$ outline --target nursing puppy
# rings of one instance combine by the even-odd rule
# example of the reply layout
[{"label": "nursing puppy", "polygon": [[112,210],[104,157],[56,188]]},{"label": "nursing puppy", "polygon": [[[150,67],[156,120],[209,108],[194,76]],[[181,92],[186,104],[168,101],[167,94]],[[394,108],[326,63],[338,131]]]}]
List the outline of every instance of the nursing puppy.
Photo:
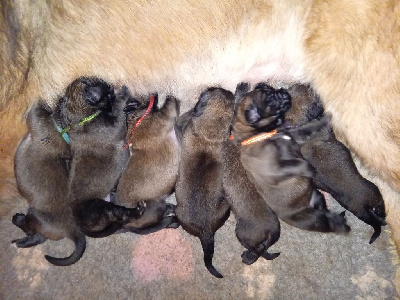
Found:
[{"label": "nursing puppy", "polygon": [[258,192],[253,184],[249,180],[240,160],[240,146],[235,140],[224,142],[223,152],[225,158],[223,164],[223,187],[226,194],[226,198],[235,216],[236,224],[235,232],[240,243],[248,250],[242,253],[242,261],[249,265],[255,262],[261,256],[268,260],[276,258],[281,253],[275,253],[271,254],[267,251],[269,247],[276,243],[280,236],[280,223],[277,216],[267,204]]},{"label": "nursing puppy", "polygon": [[70,173],[68,184],[68,197],[78,226],[86,235],[96,237],[103,237],[113,233],[125,223],[140,217],[145,209],[143,204],[131,209],[120,207],[104,201],[116,186],[130,154],[124,149],[126,132],[125,115],[123,111],[128,96],[126,88],[122,87],[116,97],[112,86],[99,78],[93,77],[81,77],[72,82],[67,88],[65,95],[60,101],[54,113],[54,117],[58,124],[69,137],[71,145],[72,157]]},{"label": "nursing puppy", "polygon": [[13,215],[12,222],[26,233],[26,237],[13,241],[19,248],[31,247],[44,242],[46,239],[59,240],[66,237],[72,240],[75,245],[75,251],[69,256],[65,258],[54,258],[45,254],[45,258],[51,263],[60,266],[65,266],[73,264],[81,258],[85,250],[86,244],[85,237],[76,226],[70,208],[71,202],[68,196],[68,179],[69,173],[66,160],[71,159],[71,151],[69,145],[60,137],[53,119],[52,112],[44,103],[38,102],[29,110],[27,118],[28,132],[17,148],[15,159],[15,172],[17,185],[21,195],[29,202],[29,209],[26,215],[20,213]]},{"label": "nursing puppy", "polygon": [[[385,219],[386,215],[384,202],[381,193],[376,185],[362,177],[355,165],[349,150],[340,142],[336,138],[331,126],[327,126],[304,142],[300,149],[303,156],[312,166],[315,171],[313,181],[317,188],[329,193],[345,208],[351,212],[361,220],[370,225],[374,228],[374,232],[369,242],[371,245],[381,233],[381,226],[386,225]],[[288,90],[292,97],[292,107],[285,115],[286,124],[293,126],[297,126],[311,121],[322,116],[324,112],[322,104],[317,96],[309,86],[301,85],[295,85]]]},{"label": "nursing puppy", "polygon": [[291,97],[284,89],[277,90],[260,84],[254,91],[246,93],[246,89],[237,92],[245,95],[240,98],[233,124],[233,132],[234,138],[241,142],[240,155],[241,161],[250,179],[264,199],[272,209],[282,220],[291,225],[305,230],[325,232],[347,232],[351,229],[346,225],[344,213],[339,215],[328,211],[323,196],[313,186],[311,180],[313,172],[309,165],[302,157],[297,142],[313,134],[328,124],[326,119],[316,122],[312,122],[298,128],[273,135],[267,139],[259,140],[254,138],[260,133],[267,133],[283,124],[285,112],[291,107]]},{"label": "nursing puppy", "polygon": [[127,115],[128,132],[127,137],[129,145],[130,157],[125,170],[118,185],[116,203],[128,207],[134,207],[141,203],[145,203],[146,209],[143,215],[138,219],[125,224],[124,228],[136,233],[143,234],[151,233],[166,227],[177,227],[176,219],[173,212],[174,208],[172,204],[167,204],[166,200],[174,191],[178,174],[180,147],[175,134],[174,127],[179,114],[179,101],[175,98],[168,95],[163,106],[158,109],[158,95],[153,95],[148,99],[131,99],[124,110]]},{"label": "nursing puppy", "polygon": [[[400,2],[393,0],[349,0],[327,1],[297,0],[286,1],[276,0],[257,1],[215,0],[204,4],[181,0],[171,7],[169,2],[138,1],[112,0],[102,3],[85,0],[73,2],[63,0],[26,2],[12,1],[1,1],[0,38],[2,44],[0,58],[0,131],[4,141],[0,155],[0,180],[1,208],[9,209],[13,202],[4,202],[12,197],[12,158],[17,144],[26,130],[21,121],[22,115],[36,99],[43,98],[53,107],[59,90],[78,76],[95,73],[108,80],[122,82],[141,94],[148,94],[155,90],[188,100],[181,105],[185,109],[195,104],[191,102],[205,86],[218,85],[233,90],[238,82],[250,79],[253,84],[266,79],[275,86],[288,86],[297,82],[310,82],[321,97],[325,107],[332,115],[332,124],[338,139],[348,147],[378,184],[384,196],[395,242],[400,247],[400,205],[398,200],[400,189],[400,93],[399,18]],[[96,17],[96,22],[86,22],[88,15]],[[151,15],[160,16],[155,23]]]},{"label": "nursing puppy", "polygon": [[230,212],[229,205],[225,198],[222,185],[223,165],[223,154],[222,147],[229,134],[229,127],[233,114],[233,93],[219,88],[209,88],[201,94],[190,119],[183,132],[181,145],[182,149],[179,176],[176,186],[175,196],[177,201],[176,214],[180,224],[184,230],[200,239],[204,254],[204,263],[211,274],[219,278],[223,277],[212,264],[212,260],[214,252],[214,233],[222,226],[229,216]]}]

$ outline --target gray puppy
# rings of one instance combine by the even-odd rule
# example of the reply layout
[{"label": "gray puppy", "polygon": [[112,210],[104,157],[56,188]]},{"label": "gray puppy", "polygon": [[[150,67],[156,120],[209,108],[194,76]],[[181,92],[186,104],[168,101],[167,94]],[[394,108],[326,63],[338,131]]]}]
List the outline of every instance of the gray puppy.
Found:
[{"label": "gray puppy", "polygon": [[212,264],[212,260],[214,252],[214,233],[222,226],[229,216],[230,212],[229,205],[225,198],[222,185],[223,165],[223,142],[228,138],[230,125],[233,115],[234,96],[231,92],[218,88],[209,88],[201,94],[190,119],[184,129],[181,144],[182,149],[179,176],[176,187],[176,198],[177,202],[176,215],[182,228],[192,235],[199,237],[203,248],[205,265],[211,274],[219,278],[223,277]]},{"label": "gray puppy", "polygon": [[72,156],[70,174],[68,184],[68,196],[70,200],[75,220],[82,232],[89,236],[96,237],[102,237],[112,234],[124,224],[141,216],[144,210],[144,205],[140,204],[134,208],[126,208],[104,201],[116,186],[129,157],[129,151],[123,148],[125,144],[126,128],[125,115],[123,111],[129,94],[125,87],[120,88],[116,98],[113,86],[96,77],[82,77],[77,79],[67,87],[65,95],[58,104],[53,117],[63,129],[61,133],[67,133],[70,137]]},{"label": "gray puppy", "polygon": [[329,120],[325,119],[318,122],[314,122],[289,131],[279,132],[272,132],[284,123],[284,116],[291,106],[291,96],[283,89],[277,90],[264,85],[258,85],[255,90],[248,93],[245,86],[238,97],[239,101],[233,125],[233,136],[242,144],[240,155],[242,163],[250,179],[254,184],[264,199],[273,210],[282,220],[291,225],[305,230],[325,232],[348,232],[351,228],[345,223],[344,213],[338,215],[327,210],[325,201],[321,193],[313,187],[311,179],[313,175],[313,171],[309,164],[302,157],[298,143],[303,141],[316,132],[327,126]]},{"label": "gray puppy", "polygon": [[60,137],[53,119],[52,112],[44,103],[39,102],[30,109],[27,116],[28,133],[19,144],[15,156],[15,173],[17,185],[21,194],[28,202],[30,207],[26,215],[20,213],[13,216],[12,222],[24,231],[28,236],[14,241],[18,247],[31,247],[44,242],[46,239],[57,240],[67,237],[75,243],[75,251],[67,258],[56,258],[45,255],[46,259],[53,264],[66,266],[74,263],[80,259],[85,251],[86,243],[85,237],[76,226],[70,207],[71,202],[68,196],[68,181],[69,173],[66,160],[71,159],[71,153],[69,145]]},{"label": "gray puppy", "polygon": [[[384,202],[381,193],[376,185],[362,177],[355,165],[349,150],[340,142],[336,138],[331,126],[327,126],[307,140],[304,143],[301,147],[301,152],[304,158],[311,164],[315,171],[313,178],[316,187],[331,194],[342,206],[351,212],[360,219],[374,228],[374,232],[369,242],[371,245],[381,233],[381,226],[386,225],[385,219],[386,215]],[[291,94],[293,101],[293,106],[286,114],[286,123],[292,127],[301,125],[323,116],[324,110],[321,102],[318,97],[309,86],[301,85],[295,85],[287,91]]]},{"label": "gray puppy", "polygon": [[235,141],[224,141],[224,164],[223,185],[227,200],[235,216],[236,224],[235,234],[240,242],[247,250],[242,255],[242,261],[249,265],[255,262],[261,256],[270,261],[280,255],[276,253],[271,254],[267,252],[268,248],[278,241],[280,234],[280,222],[276,215],[263,199],[255,187],[249,180],[240,160],[240,145]]},{"label": "gray puppy", "polygon": [[175,134],[174,126],[178,117],[180,104],[176,98],[168,96],[162,107],[158,109],[158,95],[151,95],[150,99],[131,99],[124,110],[127,114],[129,150],[131,154],[127,165],[118,185],[116,203],[128,207],[134,207],[144,201],[146,209],[141,218],[125,224],[124,228],[139,234],[151,233],[166,227],[177,227],[176,219],[173,212],[174,208],[171,204],[167,204],[166,200],[174,191],[178,174],[180,151],[180,147]]}]

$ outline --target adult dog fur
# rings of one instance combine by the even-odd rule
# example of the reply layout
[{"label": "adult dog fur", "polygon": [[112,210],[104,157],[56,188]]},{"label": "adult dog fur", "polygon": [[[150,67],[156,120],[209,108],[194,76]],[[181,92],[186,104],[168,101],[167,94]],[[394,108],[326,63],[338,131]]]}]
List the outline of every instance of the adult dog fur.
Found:
[{"label": "adult dog fur", "polygon": [[173,213],[173,207],[165,201],[174,191],[178,173],[180,152],[180,148],[175,134],[174,127],[179,114],[179,101],[173,97],[167,97],[163,106],[158,109],[158,96],[154,94],[154,105],[138,126],[134,126],[144,115],[149,105],[149,99],[144,100],[131,99],[124,110],[128,114],[127,119],[128,129],[127,138],[131,155],[124,172],[121,177],[117,190],[117,196],[116,203],[128,207],[134,207],[141,203],[145,203],[146,209],[141,218],[132,221],[124,225],[125,228],[137,233],[149,233],[171,225],[175,220],[174,216],[167,216]]},{"label": "adult dog fur", "polygon": [[[349,151],[342,143],[337,140],[331,127],[327,126],[304,142],[301,147],[301,152],[304,158],[311,164],[315,171],[313,178],[314,185],[319,188],[329,193],[345,208],[354,214],[360,219],[374,228],[374,233],[370,240],[370,244],[381,234],[381,226],[385,226],[385,208],[382,196],[377,186],[360,175],[356,167]],[[322,116],[324,112],[323,106],[318,97],[309,86],[303,85],[295,85],[288,90],[292,97],[292,106],[285,116],[286,123],[292,126],[299,126]]]},{"label": "adult dog fur", "polygon": [[190,119],[184,129],[181,144],[182,149],[179,173],[175,194],[177,202],[176,215],[183,229],[200,239],[203,248],[205,265],[211,274],[219,278],[223,277],[212,264],[212,260],[214,252],[214,234],[226,221],[230,213],[230,208],[223,191],[222,181],[223,171],[223,142],[228,138],[229,128],[233,115],[233,93],[219,88],[209,88],[201,94]]},{"label": "adult dog fur", "polygon": [[[155,90],[171,94],[182,99],[194,99],[205,86],[219,85],[232,91],[239,81],[259,82],[266,79],[279,86],[296,82],[309,82],[321,97],[327,111],[332,113],[335,132],[374,177],[384,195],[388,212],[388,221],[394,229],[396,240],[400,242],[399,194],[400,190],[400,58],[399,54],[400,38],[400,3],[395,0],[345,0],[333,1],[311,0],[276,0],[254,1],[216,0],[208,3],[180,0],[172,6],[168,2],[111,0],[101,4],[90,1],[42,1],[26,2],[1,0],[0,25],[0,64],[2,68],[0,75],[0,95],[1,168],[1,196],[9,200],[12,187],[12,157],[17,143],[23,135],[22,115],[32,103],[41,97],[54,107],[54,96],[73,79],[86,74],[97,75],[109,81],[121,81],[134,91],[145,95]],[[188,108],[192,103],[183,103]],[[92,22],[85,22],[89,16]]]},{"label": "adult dog fur", "polygon": [[45,255],[45,258],[50,262],[57,265],[71,265],[80,259],[85,251],[86,243],[85,237],[76,226],[71,210],[71,202],[68,196],[68,181],[69,173],[66,160],[71,158],[71,151],[69,146],[60,136],[54,123],[52,112],[43,103],[37,102],[30,110],[27,118],[28,132],[19,145],[15,157],[15,172],[18,188],[21,194],[28,202],[30,207],[26,215],[19,213],[13,216],[12,222],[24,231],[28,236],[14,241],[18,247],[31,247],[41,243],[47,239],[58,240],[67,237],[75,243],[75,251],[69,256],[65,258],[56,258]]},{"label": "adult dog fur", "polygon": [[246,92],[248,86],[242,85],[243,90],[238,87],[237,94],[238,102],[233,125],[233,134],[235,139],[242,143],[240,150],[240,159],[250,180],[267,203],[282,220],[291,225],[305,230],[325,232],[347,232],[351,229],[346,225],[344,217],[328,211],[323,197],[314,187],[311,180],[313,173],[309,165],[303,158],[300,152],[300,148],[297,142],[305,139],[327,125],[326,120],[311,122],[292,130],[286,130],[266,139],[248,144],[243,144],[261,133],[268,132],[277,128],[284,123],[284,115],[291,105],[291,98],[288,92],[282,89],[276,90],[265,85],[257,85],[253,91]]},{"label": "adult dog fur", "polygon": [[[67,88],[64,96],[57,105],[54,118],[61,128],[70,128],[67,132],[70,138],[72,157],[70,173],[68,184],[68,195],[76,222],[82,231],[87,235],[95,237],[102,237],[113,233],[130,220],[138,218],[143,214],[144,206],[140,205],[131,209],[115,205],[104,200],[116,186],[128,160],[129,154],[127,150],[123,148],[126,143],[126,128],[125,115],[123,111],[129,96],[126,89],[122,87],[116,98],[113,86],[96,77],[80,77],[72,82]],[[82,120],[88,121],[82,124]]]}]

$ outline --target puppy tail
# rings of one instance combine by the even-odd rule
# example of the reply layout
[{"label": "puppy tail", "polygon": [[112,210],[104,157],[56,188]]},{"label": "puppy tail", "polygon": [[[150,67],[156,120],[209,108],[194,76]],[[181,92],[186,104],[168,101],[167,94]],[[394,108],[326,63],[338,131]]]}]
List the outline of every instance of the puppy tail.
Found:
[{"label": "puppy tail", "polygon": [[212,234],[203,234],[200,236],[200,240],[202,245],[204,256],[204,262],[206,267],[210,273],[214,276],[218,278],[223,278],[223,277],[215,268],[212,263],[212,261],[214,253],[214,235]]},{"label": "puppy tail", "polygon": [[74,242],[75,246],[75,250],[70,256],[63,258],[57,258],[46,255],[45,254],[45,259],[52,264],[58,266],[67,266],[71,265],[75,263],[82,257],[86,247],[86,242],[85,235],[79,232],[80,233],[77,232],[72,239]]}]

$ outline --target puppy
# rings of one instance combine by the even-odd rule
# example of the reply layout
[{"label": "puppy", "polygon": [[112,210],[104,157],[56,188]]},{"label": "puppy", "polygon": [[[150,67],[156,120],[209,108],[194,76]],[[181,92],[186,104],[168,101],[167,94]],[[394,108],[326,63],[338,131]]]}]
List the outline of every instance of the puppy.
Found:
[{"label": "puppy", "polygon": [[46,239],[57,240],[67,237],[75,243],[75,251],[69,256],[65,258],[56,258],[46,255],[45,257],[50,263],[60,266],[65,266],[73,264],[81,258],[85,250],[86,244],[85,237],[76,226],[70,207],[71,203],[68,193],[68,181],[69,173],[66,160],[71,158],[71,150],[67,142],[62,139],[58,132],[50,110],[43,102],[38,102],[29,110],[27,118],[28,132],[19,145],[16,152],[14,161],[16,181],[20,193],[28,202],[30,207],[26,215],[19,213],[13,216],[12,222],[26,233],[26,237],[13,241],[19,248],[31,247],[44,242]]},{"label": "puppy", "polygon": [[280,222],[276,215],[263,199],[254,186],[249,180],[245,170],[240,161],[240,145],[235,141],[224,141],[223,154],[224,152],[223,173],[223,187],[227,197],[227,200],[235,216],[236,222],[236,227],[235,232],[240,243],[248,250],[242,253],[242,261],[249,265],[257,260],[261,256],[270,261],[280,255],[276,253],[271,254],[267,252],[268,248],[278,241],[280,234]]},{"label": "puppy", "polygon": [[[371,245],[381,233],[381,226],[386,225],[385,218],[386,218],[384,201],[380,192],[376,185],[362,177],[355,165],[349,150],[340,142],[336,138],[331,126],[327,126],[304,142],[300,149],[303,156],[312,166],[315,171],[313,181],[317,188],[329,193],[345,208],[351,212],[361,220],[370,225],[374,228],[374,232],[369,242]],[[305,123],[322,116],[324,112],[322,104],[309,86],[301,85],[295,85],[287,91],[291,94],[293,101],[292,107],[286,114],[286,123],[292,126],[297,126]]]},{"label": "puppy", "polygon": [[223,169],[223,154],[222,147],[229,134],[229,127],[233,114],[233,93],[219,88],[209,88],[201,94],[190,119],[184,129],[182,139],[182,150],[179,174],[175,193],[177,202],[176,215],[183,229],[200,239],[204,254],[204,263],[211,274],[218,278],[224,277],[211,265],[214,252],[214,234],[224,223],[230,215],[230,208],[223,191],[222,181]]},{"label": "puppy", "polygon": [[143,202],[147,207],[140,219],[134,220],[124,225],[124,228],[136,233],[145,234],[159,230],[166,227],[178,227],[173,211],[173,206],[165,201],[174,191],[178,173],[180,149],[175,133],[174,128],[179,112],[179,101],[173,97],[167,97],[164,104],[161,108],[157,108],[158,95],[151,95],[150,100],[136,99],[131,99],[125,109],[127,115],[128,131],[127,135],[129,144],[130,156],[128,163],[118,185],[116,203],[128,207],[134,207]]},{"label": "puppy", "polygon": [[344,213],[338,215],[328,211],[322,195],[313,186],[311,180],[313,172],[308,163],[302,158],[299,146],[296,141],[317,131],[326,126],[327,119],[318,122],[310,123],[290,131],[278,133],[267,139],[259,139],[283,124],[285,112],[291,107],[291,97],[284,89],[277,90],[260,84],[255,90],[247,93],[246,89],[237,91],[244,96],[238,96],[239,102],[233,124],[233,132],[234,138],[241,142],[240,155],[241,161],[250,179],[264,199],[273,210],[282,220],[291,225],[305,230],[325,232],[348,232],[351,228],[345,223]]},{"label": "puppy", "polygon": [[114,94],[114,89],[111,85],[96,77],[81,77],[72,82],[67,88],[65,95],[58,104],[54,116],[62,129],[62,133],[68,134],[71,144],[72,157],[70,174],[68,182],[68,194],[76,222],[81,230],[88,236],[97,237],[103,237],[113,233],[125,223],[140,217],[145,209],[143,204],[131,209],[115,205],[104,200],[116,186],[129,157],[128,151],[124,149],[126,132],[125,116],[123,112],[128,95],[127,89],[123,87],[119,90],[118,97]]}]

